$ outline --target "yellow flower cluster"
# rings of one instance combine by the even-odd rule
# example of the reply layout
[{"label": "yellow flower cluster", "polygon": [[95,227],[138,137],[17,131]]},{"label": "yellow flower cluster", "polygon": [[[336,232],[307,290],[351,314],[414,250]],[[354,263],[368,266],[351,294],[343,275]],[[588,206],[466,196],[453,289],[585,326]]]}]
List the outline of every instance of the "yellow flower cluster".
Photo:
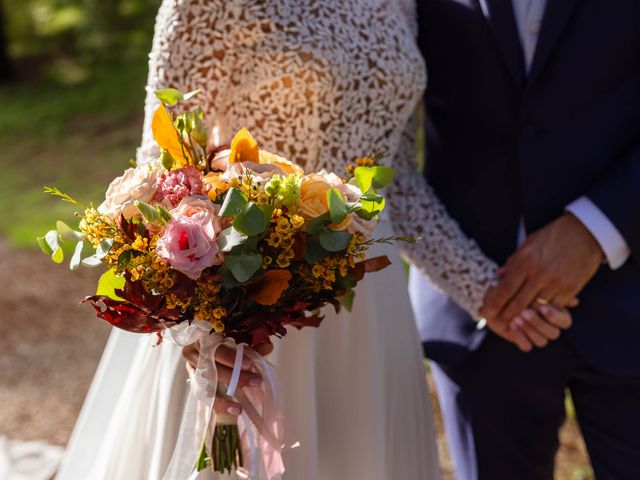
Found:
[{"label": "yellow flower cluster", "polygon": [[[272,216],[270,232],[266,238],[267,244],[270,248],[266,255],[263,255],[263,268],[265,269],[274,263],[280,268],[287,268],[291,265],[291,261],[295,256],[294,246],[295,240],[294,235],[304,224],[304,218],[296,214],[284,213],[282,209],[275,209]],[[265,252],[265,248],[261,246],[261,252]]]},{"label": "yellow flower cluster", "polygon": [[364,157],[357,158],[352,164],[347,165],[347,172],[349,175],[353,175],[356,169],[361,166],[370,167],[376,165],[377,161],[373,158],[368,156]]},{"label": "yellow flower cluster", "polygon": [[318,263],[309,268],[305,266],[300,267],[298,271],[304,282],[310,287],[313,292],[319,292],[323,290],[331,290],[336,280],[337,276],[345,277],[349,274],[349,270],[355,267],[357,260],[363,260],[365,257],[366,245],[362,245],[365,241],[363,234],[356,233],[353,237],[347,249],[346,254],[335,254],[327,257]]},{"label": "yellow flower cluster", "polygon": [[169,290],[174,286],[176,279],[175,271],[171,270],[169,264],[161,258],[155,252],[157,238],[153,237],[151,240],[138,234],[134,240],[130,245],[124,242],[114,241],[114,245],[111,250],[107,258],[107,263],[113,267],[118,268],[118,260],[121,254],[125,251],[132,251],[133,253],[128,263],[124,267],[129,273],[132,281],[142,281],[142,284],[146,291],[163,294]]},{"label": "yellow flower cluster", "polygon": [[113,220],[109,217],[100,213],[94,207],[90,207],[85,209],[84,215],[79,224],[79,229],[91,243],[96,248],[100,243],[106,239],[112,238],[117,234],[118,230]]},{"label": "yellow flower cluster", "polygon": [[223,321],[228,315],[227,311],[224,307],[220,306],[220,299],[217,297],[222,287],[218,282],[202,280],[197,283],[196,291],[194,296],[191,301],[191,305],[194,311],[194,319],[209,321],[213,329],[218,333],[225,331],[225,325]]}]

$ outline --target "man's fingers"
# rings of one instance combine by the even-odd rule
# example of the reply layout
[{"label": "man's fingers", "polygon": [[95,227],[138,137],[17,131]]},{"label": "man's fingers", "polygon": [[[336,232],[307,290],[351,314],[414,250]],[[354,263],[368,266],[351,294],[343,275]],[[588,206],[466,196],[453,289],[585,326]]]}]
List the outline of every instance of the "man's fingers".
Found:
[{"label": "man's fingers", "polygon": [[237,403],[225,396],[218,394],[215,399],[214,404],[214,410],[219,414],[223,413],[227,413],[232,415],[239,416],[242,412],[242,407]]},{"label": "man's fingers", "polygon": [[530,278],[525,283],[506,306],[500,316],[510,321],[528,308],[536,299],[539,295],[541,285],[541,281]]},{"label": "man's fingers", "polygon": [[537,308],[538,312],[544,317],[544,319],[561,329],[565,330],[571,327],[572,323],[572,317],[569,311],[565,309],[560,310],[552,306],[540,305]]},{"label": "man's fingers", "polygon": [[545,338],[551,340],[556,340],[560,337],[561,331],[559,327],[546,321],[535,310],[528,309],[521,313],[521,317],[525,320],[526,324],[534,329],[534,330]]},{"label": "man's fingers", "polygon": [[[240,376],[238,384],[239,387],[253,387],[260,386],[262,382],[262,379],[260,375],[255,373],[243,371]],[[232,368],[224,366],[225,365],[218,364],[218,379],[219,383],[228,384],[230,383],[233,371]]]},{"label": "man's fingers", "polygon": [[493,288],[488,292],[483,306],[480,313],[486,318],[494,318],[498,317],[508,303],[519,290],[526,280],[526,276],[518,269],[509,269],[505,276],[497,286]]}]

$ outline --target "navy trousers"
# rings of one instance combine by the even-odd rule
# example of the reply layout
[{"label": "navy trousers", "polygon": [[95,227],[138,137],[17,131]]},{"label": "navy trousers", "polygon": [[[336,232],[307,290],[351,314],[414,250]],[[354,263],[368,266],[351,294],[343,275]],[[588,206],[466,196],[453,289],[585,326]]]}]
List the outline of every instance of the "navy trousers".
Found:
[{"label": "navy trousers", "polygon": [[456,365],[433,364],[433,371],[443,412],[448,440],[459,480],[552,480],[555,456],[559,446],[558,431],[565,418],[564,395],[567,388],[571,391],[581,429],[585,439],[597,480],[640,480],[640,378],[617,378],[594,371],[581,359],[567,341],[561,339],[542,349],[526,354],[493,334],[489,334],[481,347],[461,363]]}]

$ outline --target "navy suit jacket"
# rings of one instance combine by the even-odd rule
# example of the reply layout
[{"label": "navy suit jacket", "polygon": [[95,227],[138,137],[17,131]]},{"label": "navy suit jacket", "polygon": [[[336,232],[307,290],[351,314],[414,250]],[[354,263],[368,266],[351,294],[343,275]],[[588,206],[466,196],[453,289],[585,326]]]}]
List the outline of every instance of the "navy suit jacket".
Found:
[{"label": "navy suit jacket", "polygon": [[[621,268],[613,272],[606,264],[580,295],[581,306],[574,310],[574,325],[567,334],[574,348],[593,366],[612,375],[640,375],[640,0],[549,0],[529,76],[525,74],[524,60],[510,0],[418,0],[420,35],[419,40],[430,73],[426,99],[427,166],[425,175],[452,215],[489,256],[501,264],[516,250],[519,221],[523,217],[528,232],[535,231],[562,215],[567,204],[586,194],[616,226],[632,249],[632,258]],[[431,288],[423,293],[432,300],[433,309],[428,315],[430,335],[425,346],[428,355],[440,362],[456,363],[477,348],[486,332],[477,331],[471,317]]]}]

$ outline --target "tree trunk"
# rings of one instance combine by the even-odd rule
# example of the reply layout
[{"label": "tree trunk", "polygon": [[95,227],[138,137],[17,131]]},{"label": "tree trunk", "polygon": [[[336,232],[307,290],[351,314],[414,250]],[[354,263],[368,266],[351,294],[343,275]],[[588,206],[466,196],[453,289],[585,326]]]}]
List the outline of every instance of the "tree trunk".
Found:
[{"label": "tree trunk", "polygon": [[11,61],[8,52],[8,45],[5,26],[4,4],[0,1],[0,83],[6,82],[12,79],[14,73]]}]

